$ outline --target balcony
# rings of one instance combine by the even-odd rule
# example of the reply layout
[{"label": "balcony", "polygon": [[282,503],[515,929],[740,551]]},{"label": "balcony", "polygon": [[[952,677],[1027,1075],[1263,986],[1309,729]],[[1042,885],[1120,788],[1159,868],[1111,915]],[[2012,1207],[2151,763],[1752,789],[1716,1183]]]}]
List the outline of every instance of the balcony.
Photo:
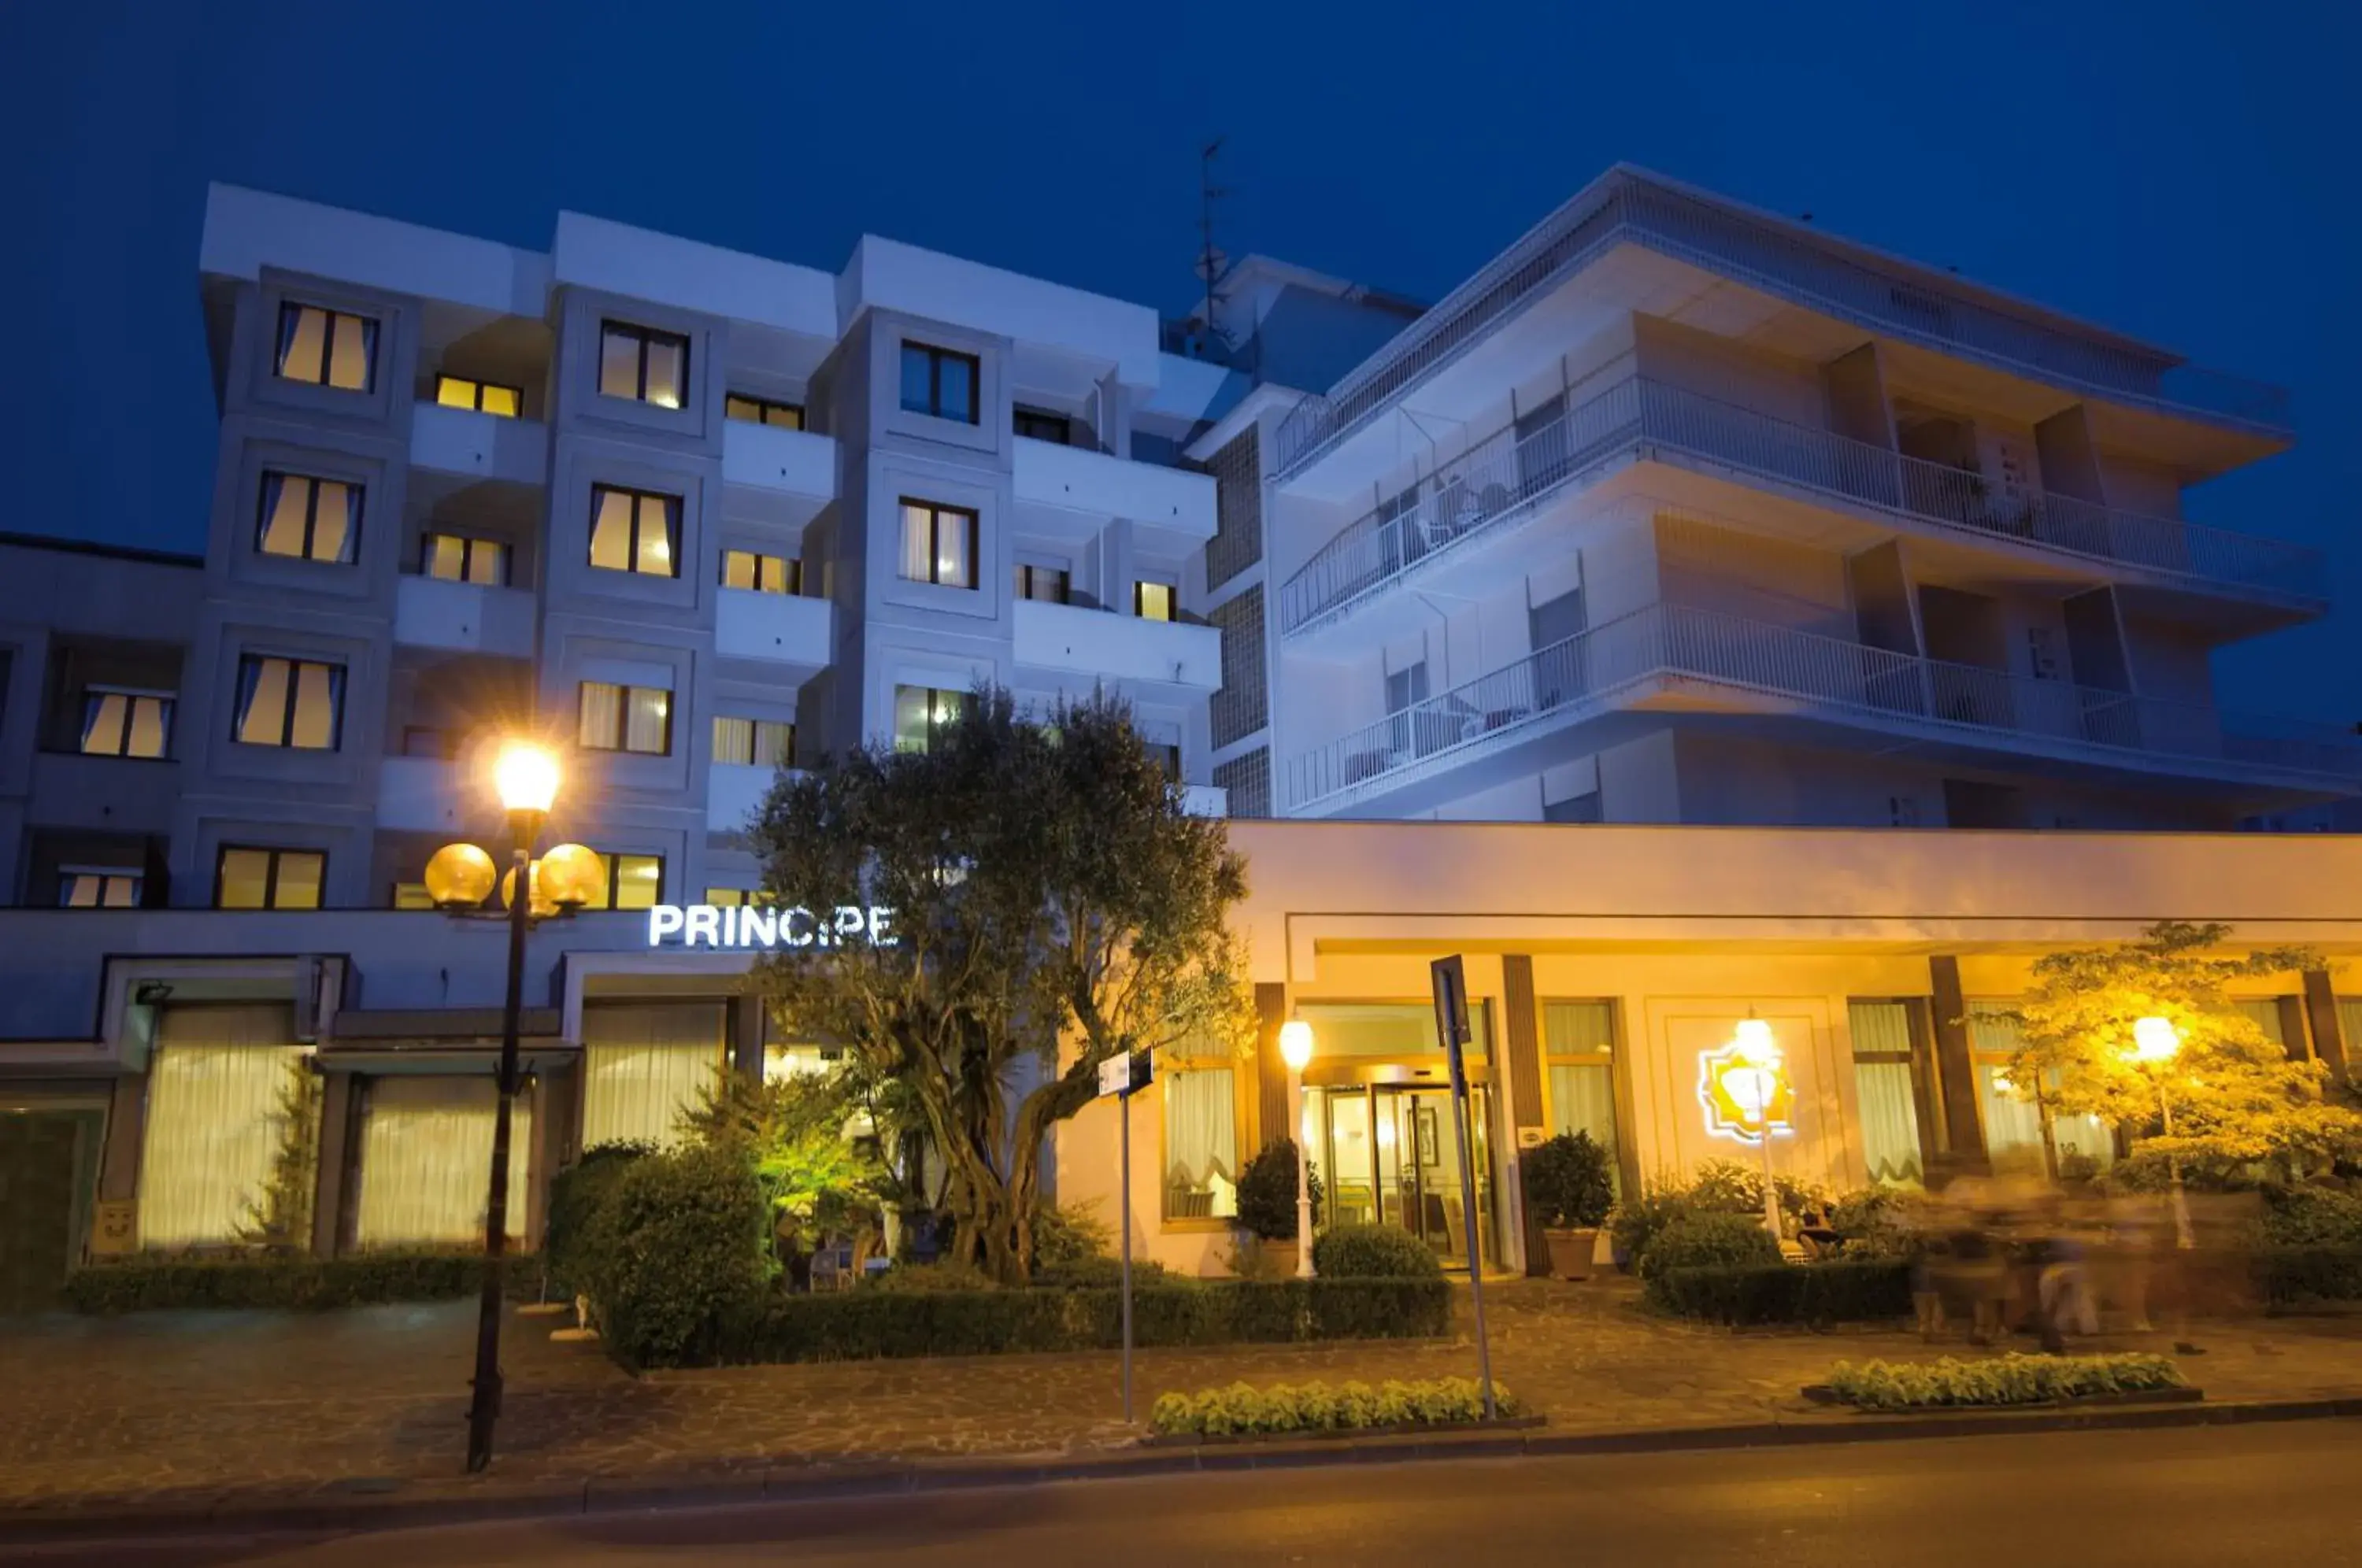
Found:
[{"label": "balcony", "polygon": [[1617,169],[1581,192],[1322,397],[1306,398],[1281,425],[1275,443],[1276,477],[1286,479],[1391,405],[1406,392],[1485,337],[1490,329],[1621,243],[1638,245],[1860,327],[2070,391],[2125,404],[2284,436],[2291,426],[2285,390],[2180,363],[2172,356],[2094,331],[2084,333],[1988,304],[1977,291],[1944,291],[1915,269],[1882,270],[1855,259],[1854,248],[1820,243],[1720,203],[1704,199],[1630,170]]},{"label": "balcony", "polygon": [[728,419],[723,425],[723,477],[725,484],[826,502],[837,494],[836,444],[829,436]]},{"label": "balcony", "polygon": [[1013,606],[1013,655],[1018,667],[1112,681],[1133,681],[1210,693],[1221,683],[1220,633],[1212,626],[1153,620],[1047,602],[1021,599]]},{"label": "balcony", "polygon": [[463,812],[463,806],[473,804],[480,813],[484,802],[462,802],[458,763],[439,756],[386,756],[381,762],[377,806],[377,825],[385,830],[459,834],[471,823]]},{"label": "balcony", "polygon": [[801,682],[828,666],[832,653],[833,608],[827,600],[725,588],[719,591],[716,616],[716,649],[721,658],[756,661],[783,668],[790,679]]},{"label": "balcony", "polygon": [[539,421],[505,417],[422,402],[414,406],[410,459],[414,468],[466,479],[536,485],[543,483],[548,460],[546,429]]},{"label": "balcony", "polygon": [[1688,607],[1660,602],[1568,639],[1289,760],[1285,776],[1291,813],[1328,816],[1572,726],[1647,710],[1772,716],[1786,725],[1876,733],[1882,747],[1991,758],[1997,752],[2044,758],[2074,770],[2119,777],[2185,776],[2279,790],[2348,792],[2362,783],[2362,737],[2341,726],[2268,719],[1930,660]]},{"label": "balcony", "polygon": [[1429,559],[1534,513],[1537,502],[1600,477],[1618,462],[1647,459],[1792,491],[1979,545],[2028,549],[2109,574],[2129,571],[2205,592],[2246,596],[2314,612],[2326,607],[2324,561],[2316,550],[2279,541],[2093,504],[2046,492],[2004,499],[1981,476],[1770,416],[1663,382],[1633,374],[1615,381],[1520,441],[1513,426],[1502,428],[1415,486],[1416,500],[1381,506],[1341,531],[1283,585],[1279,601],[1284,635],[1330,621]]},{"label": "balcony", "polygon": [[177,762],[169,758],[148,758],[44,750],[33,753],[25,820],[45,829],[145,834],[169,833],[181,795],[182,778]]},{"label": "balcony", "polygon": [[535,636],[534,595],[527,591],[486,586],[418,576],[405,576],[398,580],[394,632],[396,644],[517,658],[532,657]]},{"label": "balcony", "polygon": [[1121,458],[1089,448],[1014,436],[1012,443],[1013,488],[1017,503],[1077,513],[1091,519],[1094,532],[1098,522],[1118,517],[1202,542],[1212,538],[1215,529],[1215,486],[1211,476]]}]

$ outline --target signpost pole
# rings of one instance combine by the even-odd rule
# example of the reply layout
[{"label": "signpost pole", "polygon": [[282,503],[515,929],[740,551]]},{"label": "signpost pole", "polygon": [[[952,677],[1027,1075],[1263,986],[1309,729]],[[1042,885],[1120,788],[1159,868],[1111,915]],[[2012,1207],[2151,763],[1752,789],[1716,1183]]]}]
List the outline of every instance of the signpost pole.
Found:
[{"label": "signpost pole", "polygon": [[1484,1417],[1488,1422],[1497,1416],[1490,1368],[1482,1274],[1482,1224],[1471,1158],[1470,1108],[1462,1050],[1471,1038],[1463,966],[1460,955],[1431,962],[1431,984],[1440,1038],[1446,1050],[1451,1087],[1458,1172],[1467,1235],[1473,1306]]},{"label": "signpost pole", "polygon": [[1131,1216],[1131,1176],[1130,1118],[1131,1088],[1127,1088],[1119,1097],[1121,1129],[1120,1140],[1121,1178],[1120,1209],[1122,1419],[1128,1426],[1133,1420]]}]

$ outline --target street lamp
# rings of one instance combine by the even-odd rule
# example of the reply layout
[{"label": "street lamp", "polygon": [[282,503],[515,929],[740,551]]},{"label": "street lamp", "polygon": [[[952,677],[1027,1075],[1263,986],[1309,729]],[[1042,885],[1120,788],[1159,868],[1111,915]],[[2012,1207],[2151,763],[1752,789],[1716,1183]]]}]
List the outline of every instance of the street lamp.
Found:
[{"label": "street lamp", "polygon": [[1314,1056],[1315,1035],[1309,1023],[1299,1018],[1284,1021],[1279,1033],[1280,1053],[1290,1072],[1292,1121],[1295,1124],[1297,1154],[1297,1277],[1309,1279],[1315,1275],[1310,1245],[1312,1223],[1308,1182],[1308,1132],[1304,1123],[1303,1074]]},{"label": "street lamp", "polygon": [[[512,869],[501,882],[507,905],[508,949],[502,1029],[486,1213],[485,1244],[472,1399],[469,1416],[468,1471],[481,1472],[490,1463],[502,1390],[499,1359],[513,1105],[519,1077],[521,1010],[526,933],[533,919],[568,912],[589,900],[599,859],[580,845],[560,845],[536,865],[531,854],[556,797],[561,769],[551,752],[529,742],[511,741],[502,746],[491,770],[495,792],[508,816],[512,841]],[[496,878],[493,856],[475,845],[457,842],[439,850],[427,864],[425,878],[430,897],[448,912],[464,915],[491,894]]]},{"label": "street lamp", "polygon": [[1734,1039],[1735,1055],[1753,1070],[1760,1131],[1758,1139],[1763,1170],[1764,1222],[1776,1246],[1782,1239],[1781,1209],[1775,1183],[1771,1148],[1772,1115],[1781,1081],[1783,1055],[1769,1022],[1751,1012],[1737,1025]]},{"label": "street lamp", "polygon": [[[2182,1043],[2179,1032],[2169,1020],[2160,1016],[2146,1016],[2136,1021],[2133,1028],[2134,1043],[2130,1055],[2136,1066],[2150,1071],[2158,1097],[2162,1135],[2173,1137],[2173,1124],[2164,1067],[2177,1057]],[[2183,1250],[2195,1247],[2179,1156],[2169,1154],[2168,1158],[2172,1211],[2175,1224],[2177,1247]]]}]

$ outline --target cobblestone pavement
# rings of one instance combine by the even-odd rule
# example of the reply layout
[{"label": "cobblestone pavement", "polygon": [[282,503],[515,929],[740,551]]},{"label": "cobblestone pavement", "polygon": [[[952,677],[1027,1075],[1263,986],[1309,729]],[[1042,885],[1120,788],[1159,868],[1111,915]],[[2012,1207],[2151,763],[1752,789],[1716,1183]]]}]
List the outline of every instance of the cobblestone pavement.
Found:
[{"label": "cobblestone pavement", "polygon": [[[98,1320],[57,1317],[0,1322],[0,1508],[188,1503],[226,1495],[394,1490],[457,1475],[463,1447],[474,1304],[452,1303],[319,1314],[174,1313]],[[497,1478],[524,1481],[1091,1450],[1126,1443],[1113,1353],[780,1366],[624,1375],[591,1347],[551,1343],[548,1319],[512,1318]],[[1574,1286],[1521,1281],[1487,1288],[1496,1375],[1567,1431],[1639,1429],[1745,1421],[1857,1419],[1805,1406],[1798,1392],[1837,1360],[1972,1353],[1956,1343],[1932,1351],[1903,1332],[1733,1332],[1645,1316],[1626,1281]],[[2213,1401],[2362,1394],[2362,1319],[2290,1318],[2193,1328],[2204,1353],[2183,1364]],[[1473,1375],[1465,1293],[1452,1340],[1140,1352],[1136,1363],[1141,1412],[1158,1392],[1230,1383]],[[2171,1349],[2168,1338],[2114,1337],[2089,1348]]]}]

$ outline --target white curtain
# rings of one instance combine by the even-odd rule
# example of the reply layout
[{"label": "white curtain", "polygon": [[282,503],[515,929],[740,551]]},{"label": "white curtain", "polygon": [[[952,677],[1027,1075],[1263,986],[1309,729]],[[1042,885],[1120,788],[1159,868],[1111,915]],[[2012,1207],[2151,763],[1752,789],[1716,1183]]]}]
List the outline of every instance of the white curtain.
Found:
[{"label": "white curtain", "polygon": [[[1977,1069],[1979,1098],[1985,1119],[1988,1156],[1998,1155],[2009,1150],[2025,1149],[2039,1156],[2043,1146],[2039,1107],[2033,1101],[1996,1088],[1993,1079],[2007,1077],[2004,1063],[1981,1061]],[[2078,1155],[2104,1167],[2114,1163],[2114,1139],[2108,1125],[2094,1116],[2053,1114],[2052,1141],[2060,1160]],[[2022,1033],[2015,1021],[1972,1010],[1970,1020],[1973,1050],[1981,1055],[2002,1055],[2017,1050]]]},{"label": "white curtain", "polygon": [[[481,1243],[497,1099],[496,1080],[485,1075],[467,1077],[387,1077],[370,1081],[360,1165],[357,1234],[362,1248]],[[506,1229],[513,1240],[525,1234],[533,1122],[531,1096],[519,1093],[513,1117]]]},{"label": "white curtain", "polygon": [[2000,1088],[1996,1080],[2006,1077],[2005,1066],[1999,1064],[1979,1064],[1976,1075],[1988,1156],[1997,1158],[2014,1153],[2028,1153],[2039,1159],[2043,1147],[2038,1110],[2034,1102]]},{"label": "white curtain", "polygon": [[[1175,1071],[1164,1078],[1167,1217],[1230,1218],[1236,1213],[1235,1184],[1238,1174],[1232,1069],[1223,1068]],[[1206,1202],[1201,1215],[1185,1214],[1201,1196]]]},{"label": "white curtain", "polygon": [[139,1189],[138,1226],[142,1244],[157,1248],[232,1243],[263,1195],[283,1136],[281,1096],[310,1048],[292,1043],[292,1008],[278,1004],[171,1007],[164,1010],[150,1070]]},{"label": "white curtain", "polygon": [[1553,1132],[1559,1133],[1587,1132],[1593,1141],[1613,1154],[1617,1147],[1617,1137],[1612,1071],[1606,1065],[1551,1064],[1549,1068],[1549,1088]]},{"label": "white curtain", "polygon": [[1548,1002],[1543,1005],[1543,1042],[1545,1055],[1613,1052],[1612,1004],[1605,1001]]},{"label": "white curtain", "polygon": [[[1923,1179],[1922,1152],[1909,1056],[1912,1047],[1907,1004],[1899,1002],[1851,1002],[1849,1020],[1865,1162],[1872,1182],[1882,1184],[1917,1183]],[[1902,1056],[1906,1060],[1861,1060],[1864,1055]]]},{"label": "white curtain", "polygon": [[2276,999],[2241,1000],[2235,1002],[2235,1008],[2257,1025],[2268,1041],[2284,1048],[2286,1044],[2279,1001]]},{"label": "white curtain", "polygon": [[681,1114],[698,1107],[719,1081],[725,1064],[725,1014],[722,1007],[708,1003],[665,1005],[591,1005],[583,1010],[585,1083],[581,1145],[586,1149],[608,1143],[638,1142],[665,1146],[679,1142]]}]

